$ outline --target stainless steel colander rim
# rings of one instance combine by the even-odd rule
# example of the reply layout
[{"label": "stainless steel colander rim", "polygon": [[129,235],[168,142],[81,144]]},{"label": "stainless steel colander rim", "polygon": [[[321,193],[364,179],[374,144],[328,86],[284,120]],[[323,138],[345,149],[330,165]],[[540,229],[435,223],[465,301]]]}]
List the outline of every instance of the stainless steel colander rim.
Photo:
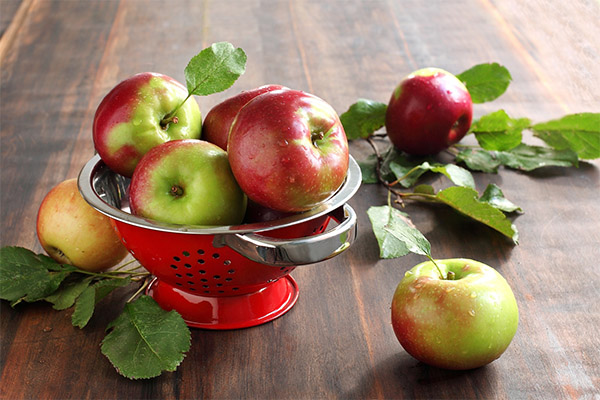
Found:
[{"label": "stainless steel colander rim", "polygon": [[349,166],[345,181],[334,195],[316,207],[308,211],[296,214],[277,220],[258,223],[224,226],[207,226],[170,224],[139,217],[114,206],[105,201],[97,189],[103,183],[102,179],[114,178],[122,180],[123,184],[116,188],[120,196],[126,196],[126,191],[128,179],[118,176],[107,167],[97,154],[86,163],[79,173],[78,180],[79,191],[87,202],[98,211],[117,221],[147,229],[174,233],[211,235],[224,234],[238,234],[264,232],[270,230],[283,228],[310,220],[327,214],[343,206],[359,189],[362,179],[360,167],[351,155],[349,159]]}]

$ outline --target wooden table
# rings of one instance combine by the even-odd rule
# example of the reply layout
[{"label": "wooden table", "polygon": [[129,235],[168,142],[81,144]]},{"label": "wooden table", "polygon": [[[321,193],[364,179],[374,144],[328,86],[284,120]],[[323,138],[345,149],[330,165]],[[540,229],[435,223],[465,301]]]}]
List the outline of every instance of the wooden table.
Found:
[{"label": "wooden table", "polygon": [[[382,261],[366,213],[367,207],[386,203],[385,189],[364,185],[350,202],[358,214],[358,239],[348,251],[328,261],[296,269],[292,274],[300,286],[300,297],[293,310],[273,322],[249,329],[226,331],[192,330],[192,347],[178,370],[150,380],[131,381],[119,376],[99,349],[106,325],[118,315],[131,292],[119,290],[102,302],[85,330],[72,327],[69,312],[56,312],[47,304],[1,305],[0,392],[1,399],[158,398],[303,398],[480,398],[591,399],[600,397],[600,288],[600,240],[599,161],[581,163],[579,168],[544,168],[528,174],[502,168],[497,175],[474,174],[480,192],[491,181],[526,212],[515,220],[521,234],[517,247],[490,229],[471,222],[448,209],[410,203],[405,210],[430,241],[436,258],[470,257],[494,266],[511,284],[520,307],[520,325],[514,341],[502,357],[485,367],[465,372],[443,371],[417,362],[400,347],[390,326],[391,295],[406,270],[424,259],[415,255]],[[419,67],[436,66],[458,73],[481,62],[499,62],[510,70],[514,80],[506,94],[494,102],[475,106],[476,117],[503,107],[511,116],[525,116],[537,123],[575,112],[600,111],[600,4],[596,1],[489,0],[431,1],[254,1],[92,1],[0,0],[1,124],[1,244],[22,246],[41,252],[35,233],[36,212],[43,197],[56,183],[75,176],[94,152],[90,130],[96,105],[114,84],[135,73],[152,69],[183,81],[183,69],[192,55],[214,42],[229,40],[248,54],[247,71],[229,91],[197,99],[204,114],[214,105],[235,93],[271,82],[315,93],[329,102],[340,114],[360,97],[386,102],[401,77]],[[364,143],[351,143],[351,153],[359,159],[368,153]]]}]

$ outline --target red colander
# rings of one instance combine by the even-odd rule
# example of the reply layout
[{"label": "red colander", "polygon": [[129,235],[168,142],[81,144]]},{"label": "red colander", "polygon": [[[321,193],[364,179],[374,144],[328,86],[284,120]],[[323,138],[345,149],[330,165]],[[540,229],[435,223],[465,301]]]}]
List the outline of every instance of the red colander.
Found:
[{"label": "red colander", "polygon": [[191,327],[210,329],[232,329],[250,327],[271,321],[290,310],[298,299],[298,285],[289,274],[297,266],[320,262],[335,256],[348,248],[356,237],[356,213],[346,202],[357,192],[361,181],[361,171],[351,156],[347,177],[341,188],[329,199],[312,210],[273,221],[232,226],[209,227],[173,225],[141,218],[130,213],[127,194],[130,180],[111,171],[97,155],[86,163],[79,175],[79,191],[90,205],[110,218],[123,243],[136,260],[155,277],[147,291],[163,309],[177,311]]}]

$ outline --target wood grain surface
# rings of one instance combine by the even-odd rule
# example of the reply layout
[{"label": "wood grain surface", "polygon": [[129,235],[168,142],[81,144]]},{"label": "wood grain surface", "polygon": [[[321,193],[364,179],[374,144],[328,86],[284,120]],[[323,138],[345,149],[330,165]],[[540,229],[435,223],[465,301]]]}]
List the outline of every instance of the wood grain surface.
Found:
[{"label": "wood grain surface", "polygon": [[[192,347],[178,370],[150,380],[131,381],[119,376],[99,349],[106,325],[118,315],[131,292],[119,290],[101,302],[87,328],[72,327],[69,312],[54,311],[49,304],[1,304],[0,333],[0,399],[101,399],[242,398],[265,399],[371,398],[600,399],[600,268],[600,162],[582,162],[579,168],[544,168],[528,174],[502,169],[497,175],[474,174],[480,192],[489,183],[499,184],[506,196],[526,211],[515,219],[521,238],[517,247],[496,233],[445,208],[411,203],[404,209],[430,241],[435,258],[468,257],[493,265],[511,284],[520,308],[520,325],[513,342],[502,357],[483,368],[461,372],[443,371],[417,362],[401,348],[390,326],[390,305],[394,289],[406,270],[424,259],[415,255],[381,261],[366,213],[368,206],[385,204],[386,192],[378,186],[364,185],[350,202],[358,214],[358,239],[348,251],[328,261],[298,268],[292,274],[300,286],[300,299],[290,312],[271,323],[248,329],[225,331],[192,330]],[[386,102],[401,77],[419,67],[436,66],[458,73],[480,62],[498,62],[510,69],[513,79],[508,91],[495,102],[475,106],[476,117],[503,107],[511,116],[527,117],[538,123],[573,112],[600,111],[600,2],[593,0],[470,0],[450,1],[322,0],[140,1],[0,0],[1,246],[16,245],[42,252],[35,233],[36,212],[43,197],[58,182],[75,176],[94,152],[90,128],[96,106],[112,86],[136,72],[157,71],[184,82],[183,69],[192,56],[213,42],[230,41],[248,53],[247,71],[230,90],[198,99],[204,116],[213,105],[240,91],[272,82],[315,93],[341,113],[360,97]],[[363,159],[370,149],[362,142],[350,144],[354,158]]]}]

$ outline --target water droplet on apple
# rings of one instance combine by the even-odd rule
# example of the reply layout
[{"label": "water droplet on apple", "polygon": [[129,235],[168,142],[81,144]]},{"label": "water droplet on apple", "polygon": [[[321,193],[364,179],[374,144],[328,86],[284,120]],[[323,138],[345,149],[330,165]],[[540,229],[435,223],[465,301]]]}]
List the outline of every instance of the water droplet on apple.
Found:
[{"label": "water droplet on apple", "polygon": [[284,147],[288,145],[290,143],[285,139],[283,139],[278,142],[278,143],[280,147]]},{"label": "water droplet on apple", "polygon": [[288,178],[288,180],[290,183],[294,183],[295,182],[295,178],[291,176]]},{"label": "water droplet on apple", "polygon": [[139,126],[141,123],[142,122],[141,119],[134,119],[132,122],[134,126]]},{"label": "water droplet on apple", "polygon": [[469,312],[469,316],[470,315],[474,317],[475,315],[475,311],[473,310],[469,310],[468,314]]},{"label": "water droplet on apple", "polygon": [[477,293],[473,292],[470,294],[471,299],[472,298],[476,298],[477,297]]}]

